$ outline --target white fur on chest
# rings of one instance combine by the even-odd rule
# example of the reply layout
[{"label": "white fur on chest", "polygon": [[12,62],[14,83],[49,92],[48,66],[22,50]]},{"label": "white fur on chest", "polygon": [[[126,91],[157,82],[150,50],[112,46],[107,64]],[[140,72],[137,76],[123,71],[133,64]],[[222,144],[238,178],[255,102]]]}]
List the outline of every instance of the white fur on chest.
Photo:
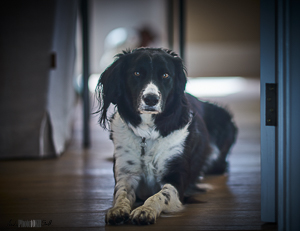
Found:
[{"label": "white fur on chest", "polygon": [[[123,121],[117,112],[112,122],[111,126],[113,133],[113,139],[115,150],[114,149],[115,165],[115,173],[116,177],[124,177],[125,173],[131,175],[141,176],[149,187],[151,187],[156,184],[160,184],[160,181],[166,169],[166,164],[169,160],[183,152],[185,141],[189,133],[188,130],[189,123],[181,129],[172,132],[172,133],[165,137],[160,136],[159,132],[155,130],[155,127],[151,115],[145,114],[142,115],[142,121],[141,125],[135,128],[129,124],[129,126]],[[145,138],[146,147],[144,149],[146,154],[142,155],[142,138]]]}]

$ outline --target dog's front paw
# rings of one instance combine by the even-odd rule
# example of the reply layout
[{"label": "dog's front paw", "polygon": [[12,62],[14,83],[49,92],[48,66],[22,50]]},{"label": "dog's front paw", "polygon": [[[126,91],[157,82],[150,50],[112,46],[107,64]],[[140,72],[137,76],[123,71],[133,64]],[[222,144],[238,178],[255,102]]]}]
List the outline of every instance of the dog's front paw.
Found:
[{"label": "dog's front paw", "polygon": [[122,206],[116,206],[118,207],[114,207],[110,209],[109,209],[106,215],[105,220],[106,224],[116,225],[120,225],[127,222],[129,220],[130,214],[130,208]]},{"label": "dog's front paw", "polygon": [[154,224],[156,221],[156,217],[157,213],[156,212],[153,208],[145,206],[140,206],[131,212],[130,218],[133,224],[140,225],[147,225]]}]

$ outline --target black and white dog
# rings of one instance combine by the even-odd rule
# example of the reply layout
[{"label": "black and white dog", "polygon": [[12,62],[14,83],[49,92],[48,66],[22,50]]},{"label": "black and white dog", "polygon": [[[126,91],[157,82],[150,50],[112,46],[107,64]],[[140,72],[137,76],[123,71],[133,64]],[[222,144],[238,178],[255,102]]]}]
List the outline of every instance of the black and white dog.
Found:
[{"label": "black and white dog", "polygon": [[[116,61],[102,73],[96,90],[100,105],[99,109],[100,117],[99,122],[105,128],[110,121],[111,138],[114,144],[114,168],[115,186],[113,207],[107,212],[106,222],[110,224],[122,224],[130,219],[135,224],[153,224],[161,212],[173,212],[180,211],[187,191],[195,186],[197,180],[202,173],[225,173],[227,166],[226,157],[236,138],[237,129],[232,121],[231,115],[224,109],[208,102],[203,102],[184,92],[186,83],[185,68],[180,57],[170,50],[151,48],[140,48],[130,51],[125,51],[117,56]],[[143,205],[132,210],[133,205],[137,198],[145,200]],[[111,103],[115,105],[116,111],[109,119],[108,108]]]}]

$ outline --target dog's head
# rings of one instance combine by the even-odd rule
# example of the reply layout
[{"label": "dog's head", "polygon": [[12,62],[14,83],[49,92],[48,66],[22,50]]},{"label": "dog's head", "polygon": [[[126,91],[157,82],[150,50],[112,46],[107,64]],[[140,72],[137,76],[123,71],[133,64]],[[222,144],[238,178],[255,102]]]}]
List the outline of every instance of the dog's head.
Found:
[{"label": "dog's head", "polygon": [[99,112],[103,112],[100,120],[100,124],[105,127],[107,119],[107,109],[111,102],[116,105],[121,116],[129,118],[123,118],[134,124],[134,119],[139,121],[139,114],[152,114],[157,115],[161,114],[178,99],[183,95],[186,83],[185,69],[181,59],[177,54],[169,50],[150,48],[141,48],[131,51],[125,51],[117,56],[117,60],[103,72],[99,80],[97,88],[98,97],[100,104],[100,108]]}]

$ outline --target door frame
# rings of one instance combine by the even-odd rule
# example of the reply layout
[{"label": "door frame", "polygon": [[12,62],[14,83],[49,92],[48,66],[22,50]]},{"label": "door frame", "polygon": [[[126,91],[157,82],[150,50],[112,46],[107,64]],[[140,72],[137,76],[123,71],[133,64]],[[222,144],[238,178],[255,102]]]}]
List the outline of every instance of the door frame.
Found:
[{"label": "door frame", "polygon": [[[294,0],[263,0],[260,7],[261,23],[261,133],[261,220],[267,222],[278,222],[278,230],[300,230],[300,221],[299,217],[300,211],[300,125],[299,117],[300,113],[300,15],[300,1]],[[278,121],[277,126],[266,126],[266,83],[277,83],[277,113]]]}]

